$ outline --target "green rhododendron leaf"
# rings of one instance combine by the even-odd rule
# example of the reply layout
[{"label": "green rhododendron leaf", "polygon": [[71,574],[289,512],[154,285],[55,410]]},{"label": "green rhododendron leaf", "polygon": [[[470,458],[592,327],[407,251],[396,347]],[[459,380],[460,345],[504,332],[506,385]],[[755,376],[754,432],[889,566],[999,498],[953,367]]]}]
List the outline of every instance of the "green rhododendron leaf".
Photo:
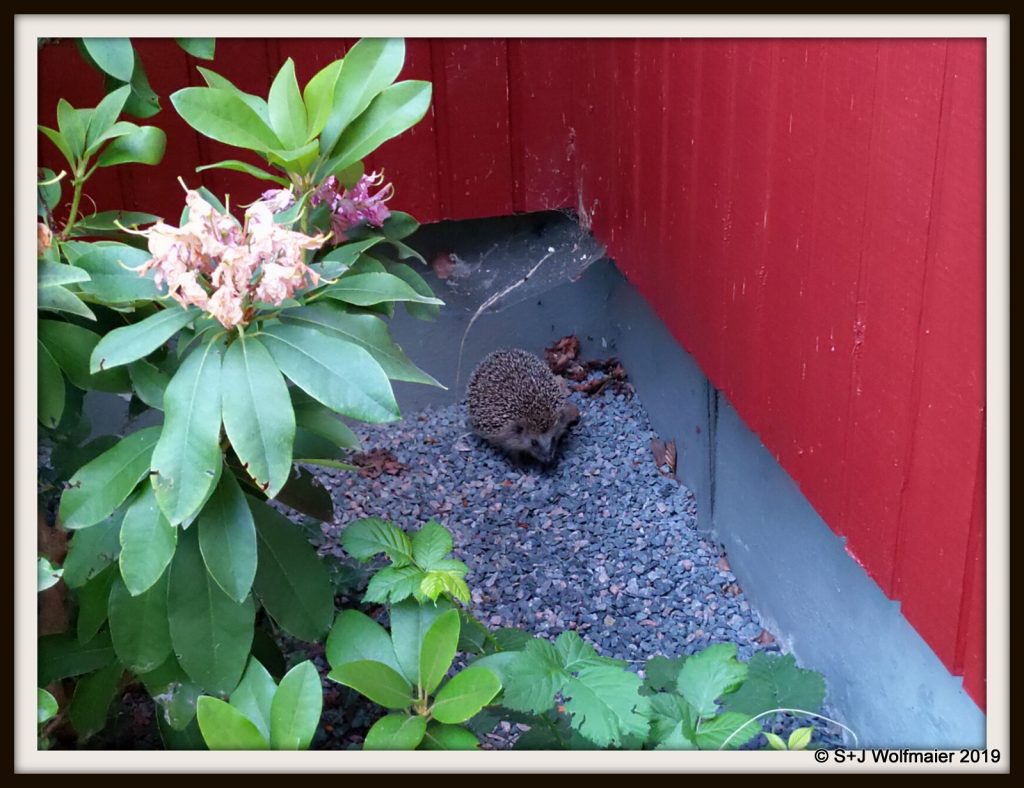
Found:
[{"label": "green rhododendron leaf", "polygon": [[501,682],[495,674],[486,668],[471,666],[460,672],[444,685],[435,697],[431,710],[432,717],[440,722],[453,724],[465,722],[476,714],[496,696],[501,689]]},{"label": "green rhododendron leaf", "polygon": [[344,664],[333,668],[328,677],[359,692],[378,704],[390,709],[405,709],[413,705],[413,693],[411,685],[402,675],[382,663],[364,660]]},{"label": "green rhododendron leaf", "polygon": [[269,750],[269,744],[255,724],[238,709],[219,699],[208,696],[203,696],[198,699],[197,708],[197,717],[199,726],[207,746],[212,750]]},{"label": "green rhododendron leaf", "polygon": [[401,670],[391,638],[383,627],[368,616],[357,610],[345,610],[338,614],[327,640],[325,648],[328,661],[332,667],[356,661],[369,660],[383,663],[397,671]]},{"label": "green rhododendron leaf", "polygon": [[479,741],[473,733],[462,726],[456,725],[440,724],[432,721],[427,727],[420,746],[424,750],[450,750],[455,751],[479,749]]},{"label": "green rhododendron leaf", "polygon": [[426,718],[420,715],[398,714],[389,714],[377,721],[368,732],[363,746],[363,750],[414,750],[420,744],[423,739],[427,724]]},{"label": "green rhododendron leaf", "polygon": [[292,668],[282,679],[273,699],[271,713],[271,748],[277,750],[299,750],[308,748],[318,725],[322,711],[323,693],[319,675],[313,663],[307,660]]}]

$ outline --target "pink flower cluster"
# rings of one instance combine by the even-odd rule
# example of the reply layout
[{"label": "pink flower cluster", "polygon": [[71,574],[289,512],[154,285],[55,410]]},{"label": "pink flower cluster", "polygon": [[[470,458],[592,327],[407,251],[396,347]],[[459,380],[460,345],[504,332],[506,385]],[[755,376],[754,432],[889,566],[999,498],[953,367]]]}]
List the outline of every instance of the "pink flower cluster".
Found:
[{"label": "pink flower cluster", "polygon": [[390,182],[371,195],[369,189],[382,186],[384,179],[383,173],[374,172],[368,175],[363,175],[351,189],[339,189],[339,185],[335,176],[331,176],[310,196],[310,203],[315,206],[325,202],[329,205],[331,212],[331,227],[336,243],[346,239],[346,230],[363,222],[379,228],[391,214],[385,203],[394,195],[394,186]]},{"label": "pink flower cluster", "polygon": [[275,199],[257,201],[247,208],[244,227],[231,215],[219,213],[195,191],[187,190],[186,201],[189,211],[187,222],[179,228],[159,222],[141,233],[147,237],[152,258],[138,270],[141,275],[154,268],[156,285],[166,283],[169,295],[185,307],[192,305],[211,313],[226,329],[249,322],[253,307],[258,302],[277,305],[301,288],[318,284],[318,275],[304,263],[304,251],[320,248],[327,239],[323,234],[312,237],[274,224],[273,215],[285,199],[278,194]]}]

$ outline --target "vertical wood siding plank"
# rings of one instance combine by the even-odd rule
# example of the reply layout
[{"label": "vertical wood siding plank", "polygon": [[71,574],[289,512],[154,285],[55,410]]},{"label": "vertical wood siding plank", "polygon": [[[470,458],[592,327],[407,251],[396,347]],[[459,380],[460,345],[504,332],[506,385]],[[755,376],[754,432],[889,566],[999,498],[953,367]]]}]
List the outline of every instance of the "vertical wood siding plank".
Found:
[{"label": "vertical wood siding plank", "polygon": [[968,538],[984,403],[984,279],[985,275],[984,42],[966,40],[949,42],[940,125],[936,173],[927,256],[927,266],[912,406],[916,420],[905,495],[900,519],[895,590],[906,616],[949,668],[954,662],[967,558]]},{"label": "vertical wood siding plank", "polygon": [[945,55],[943,41],[882,41],[880,47],[871,157],[868,163],[868,194],[856,312],[853,327],[853,379],[850,393],[847,465],[858,470],[846,482],[844,531],[851,551],[891,597],[900,499],[904,484],[913,420],[909,408],[920,315]]}]

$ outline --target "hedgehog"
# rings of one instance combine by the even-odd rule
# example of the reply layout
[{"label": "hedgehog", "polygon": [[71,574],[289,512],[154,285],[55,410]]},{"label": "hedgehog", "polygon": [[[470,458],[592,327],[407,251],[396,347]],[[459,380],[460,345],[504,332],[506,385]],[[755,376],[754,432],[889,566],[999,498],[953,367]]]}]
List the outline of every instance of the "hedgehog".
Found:
[{"label": "hedgehog", "polygon": [[476,434],[510,456],[514,462],[521,463],[529,456],[546,466],[554,460],[560,441],[569,427],[578,422],[580,415],[575,405],[566,401],[566,395],[559,381],[542,360],[530,352],[519,349],[501,349],[492,352],[481,361],[471,374],[467,388],[467,401],[470,426]]}]

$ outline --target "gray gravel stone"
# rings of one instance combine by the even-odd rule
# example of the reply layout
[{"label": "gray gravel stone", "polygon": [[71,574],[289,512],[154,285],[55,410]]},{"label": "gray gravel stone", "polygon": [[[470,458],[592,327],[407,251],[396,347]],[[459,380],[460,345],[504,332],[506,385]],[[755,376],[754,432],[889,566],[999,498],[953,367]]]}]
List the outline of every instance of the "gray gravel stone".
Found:
[{"label": "gray gravel stone", "polygon": [[567,627],[578,630],[605,655],[640,663],[657,654],[672,656],[692,653],[718,642],[736,642],[739,657],[746,661],[757,651],[778,652],[778,644],[757,642],[763,625],[741,590],[734,594],[722,590],[736,579],[718,566],[721,550],[697,532],[696,502],[690,489],[659,472],[648,444],[655,435],[638,398],[619,395],[607,388],[595,398],[572,394],[582,418],[565,439],[559,458],[552,467],[513,466],[501,454],[469,432],[464,405],[429,408],[391,425],[355,425],[365,450],[388,449],[406,468],[397,475],[384,474],[372,480],[350,473],[313,468],[333,495],[339,519],[328,525],[321,551],[334,555],[345,523],[368,515],[387,519],[412,532],[432,517],[452,531],[455,556],[470,566],[466,579],[473,592],[472,613],[493,626],[514,626],[551,638]]}]

